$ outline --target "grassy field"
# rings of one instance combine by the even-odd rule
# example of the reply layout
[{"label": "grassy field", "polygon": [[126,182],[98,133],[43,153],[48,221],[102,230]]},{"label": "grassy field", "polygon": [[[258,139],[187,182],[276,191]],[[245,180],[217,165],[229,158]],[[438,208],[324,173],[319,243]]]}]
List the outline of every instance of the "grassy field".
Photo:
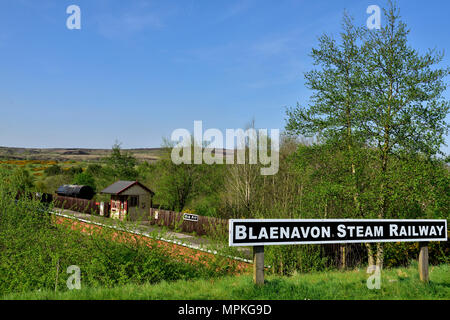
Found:
[{"label": "grassy field", "polygon": [[369,275],[363,270],[357,270],[342,272],[337,271],[294,275],[290,277],[268,276],[264,287],[257,287],[253,285],[251,276],[226,277],[217,279],[188,281],[163,282],[153,285],[143,285],[139,286],[129,285],[111,289],[91,288],[84,288],[78,290],[59,292],[33,292],[12,294],[1,297],[4,299],[48,299],[55,300],[78,299],[82,300],[109,299],[181,299],[185,300],[206,299],[229,299],[282,300],[286,299],[299,300],[309,299],[313,300],[324,299],[396,299],[400,300],[433,299],[450,299],[450,265],[443,265],[430,267],[430,281],[428,285],[420,282],[418,276],[417,265],[413,264],[410,268],[398,268],[383,271],[381,281],[381,289],[368,290],[366,282]]}]

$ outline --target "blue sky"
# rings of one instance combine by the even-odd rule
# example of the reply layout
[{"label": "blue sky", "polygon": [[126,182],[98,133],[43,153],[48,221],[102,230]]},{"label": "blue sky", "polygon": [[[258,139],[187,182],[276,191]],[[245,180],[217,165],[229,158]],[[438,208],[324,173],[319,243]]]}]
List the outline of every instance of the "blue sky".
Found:
[{"label": "blue sky", "polygon": [[[260,0],[182,0],[178,1],[110,0],[0,0],[0,146],[109,148],[117,138],[125,148],[160,146],[163,137],[169,137],[175,128],[193,130],[193,120],[203,120],[203,128],[242,128],[253,119],[260,128],[285,128],[285,107],[307,102],[311,93],[304,86],[304,73],[312,68],[311,50],[317,43],[317,37],[324,33],[338,34],[344,8],[354,17],[356,24],[365,25],[367,17],[366,8],[373,4],[383,7],[387,1],[370,0],[313,1],[291,0],[266,1]],[[446,0],[413,1],[399,0],[402,17],[411,29],[410,44],[422,52],[428,48],[449,49],[450,2]],[[73,3],[81,8],[81,30],[66,29],[66,8]],[[450,56],[446,55],[443,65],[450,65]],[[450,99],[448,89],[445,96]]]}]

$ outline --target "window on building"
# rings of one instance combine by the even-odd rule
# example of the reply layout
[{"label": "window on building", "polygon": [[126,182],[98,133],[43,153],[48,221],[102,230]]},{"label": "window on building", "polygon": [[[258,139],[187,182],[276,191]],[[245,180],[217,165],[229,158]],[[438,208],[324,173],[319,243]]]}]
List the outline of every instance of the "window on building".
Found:
[{"label": "window on building", "polygon": [[130,196],[129,199],[129,206],[132,207],[138,206],[138,197],[136,196]]}]

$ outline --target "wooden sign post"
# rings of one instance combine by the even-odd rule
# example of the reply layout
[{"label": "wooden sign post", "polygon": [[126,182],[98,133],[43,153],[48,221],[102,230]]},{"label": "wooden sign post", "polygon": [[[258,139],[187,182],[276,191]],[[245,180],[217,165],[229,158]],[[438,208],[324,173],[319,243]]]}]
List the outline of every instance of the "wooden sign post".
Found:
[{"label": "wooden sign post", "polygon": [[419,255],[419,270],[420,280],[427,283],[429,282],[428,261],[428,242],[419,242],[419,246],[420,250]]},{"label": "wooden sign post", "polygon": [[264,283],[264,246],[253,246],[253,266],[254,274],[253,279],[255,284],[258,285],[263,285]]},{"label": "wooden sign post", "polygon": [[420,242],[419,269],[421,281],[429,282],[428,269],[428,241],[447,241],[447,220],[389,219],[267,219],[229,219],[229,246],[253,246],[254,280],[255,284],[260,285],[264,284],[264,245],[316,244],[349,243],[405,242]]}]

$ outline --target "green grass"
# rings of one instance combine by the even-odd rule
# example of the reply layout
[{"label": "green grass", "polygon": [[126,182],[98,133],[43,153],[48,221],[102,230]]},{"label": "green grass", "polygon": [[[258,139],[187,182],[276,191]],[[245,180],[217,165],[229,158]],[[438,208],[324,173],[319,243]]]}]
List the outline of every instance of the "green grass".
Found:
[{"label": "green grass", "polygon": [[290,277],[267,276],[265,285],[259,288],[253,284],[251,276],[224,277],[218,279],[189,281],[163,282],[152,285],[128,285],[110,289],[96,288],[84,288],[78,290],[59,292],[34,292],[10,294],[2,297],[2,299],[50,299],[54,300],[77,299],[83,300],[108,299],[182,299],[190,300],[199,299],[267,299],[271,300],[296,299],[395,299],[450,299],[450,265],[443,265],[430,267],[430,284],[425,284],[419,281],[417,265],[413,263],[412,267],[383,270],[380,289],[369,290],[366,285],[368,274],[363,270],[358,270],[342,272],[337,271],[305,274],[297,274]]}]

